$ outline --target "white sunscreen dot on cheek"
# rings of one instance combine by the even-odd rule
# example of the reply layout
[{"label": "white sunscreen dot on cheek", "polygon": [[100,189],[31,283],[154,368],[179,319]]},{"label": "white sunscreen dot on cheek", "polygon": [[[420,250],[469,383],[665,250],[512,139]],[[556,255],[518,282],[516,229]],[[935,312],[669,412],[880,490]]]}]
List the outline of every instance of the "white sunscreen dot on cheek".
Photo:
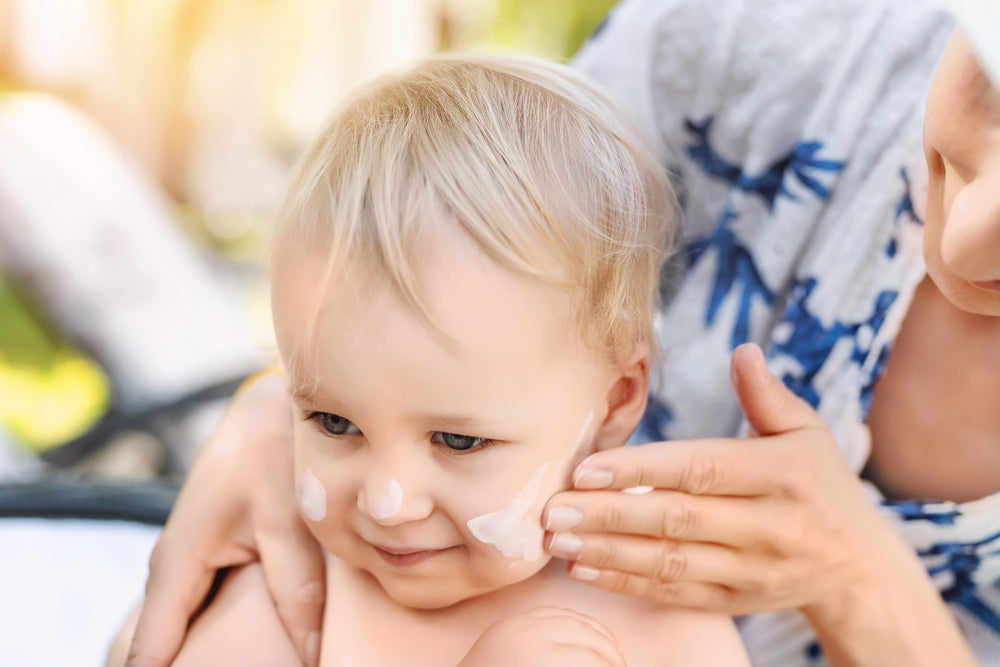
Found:
[{"label": "white sunscreen dot on cheek", "polygon": [[494,545],[506,558],[519,558],[528,562],[539,560],[544,554],[543,545],[544,531],[536,517],[529,517],[538,494],[541,482],[548,464],[544,464],[534,471],[530,479],[509,504],[497,511],[472,518],[466,524],[474,537],[483,543]]},{"label": "white sunscreen dot on cheek", "polygon": [[305,468],[302,472],[300,478],[300,507],[304,516],[315,523],[325,518],[327,509],[327,498],[326,491],[322,484],[309,468]]},{"label": "white sunscreen dot on cheek", "polygon": [[394,479],[389,479],[386,484],[382,494],[373,499],[369,512],[373,518],[380,520],[390,519],[398,514],[402,507],[403,495],[403,491],[399,482]]}]

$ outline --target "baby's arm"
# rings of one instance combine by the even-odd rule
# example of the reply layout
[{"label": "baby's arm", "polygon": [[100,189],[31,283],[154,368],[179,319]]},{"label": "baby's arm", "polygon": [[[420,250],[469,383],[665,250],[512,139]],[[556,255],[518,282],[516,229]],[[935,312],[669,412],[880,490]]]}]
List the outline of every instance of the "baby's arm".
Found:
[{"label": "baby's arm", "polygon": [[509,665],[572,665],[576,667],[626,667],[614,636],[602,625],[593,618],[572,610],[553,607],[541,607],[497,622],[485,630],[457,667],[505,667]]},{"label": "baby's arm", "polygon": [[632,609],[623,613],[612,612],[603,622],[594,617],[601,615],[602,609],[591,610],[594,616],[563,608],[543,607],[505,619],[486,629],[458,667],[506,667],[510,665],[571,665],[578,667],[749,667],[750,662],[732,619],[725,615],[676,609],[653,603],[638,603],[620,597]]},{"label": "baby's arm", "polygon": [[734,622],[731,617],[722,614],[675,609],[660,612],[661,621],[645,627],[651,632],[642,632],[643,624],[633,625],[633,629],[638,630],[637,643],[628,654],[630,667],[633,663],[631,657],[643,651],[648,662],[634,662],[665,667],[674,665],[688,667],[750,667],[750,661]]},{"label": "baby's arm", "polygon": [[750,661],[742,640],[731,617],[725,614],[692,610],[616,595],[592,596],[580,607],[584,609],[613,633],[628,667],[750,667]]},{"label": "baby's arm", "polygon": [[[182,648],[171,665],[178,667],[213,665],[239,665],[243,667],[277,667],[288,666],[301,667],[302,663],[286,633],[278,616],[259,565],[254,564],[242,567],[229,573],[211,604],[191,625]],[[107,667],[119,667],[124,664],[138,612],[128,620],[109,651]]]}]

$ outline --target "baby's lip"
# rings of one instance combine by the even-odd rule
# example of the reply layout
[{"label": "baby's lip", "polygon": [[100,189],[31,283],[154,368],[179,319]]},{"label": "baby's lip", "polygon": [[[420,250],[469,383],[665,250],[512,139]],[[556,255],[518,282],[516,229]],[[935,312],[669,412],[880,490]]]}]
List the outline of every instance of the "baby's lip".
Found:
[{"label": "baby's lip", "polygon": [[391,546],[383,546],[371,545],[375,552],[385,563],[394,568],[404,569],[413,568],[448,552],[453,547],[428,549],[397,545]]},{"label": "baby's lip", "polygon": [[424,552],[431,553],[442,551],[452,548],[451,546],[427,546],[409,545],[387,544],[371,541],[367,542],[374,548],[393,555],[405,555]]},{"label": "baby's lip", "polygon": [[426,552],[433,552],[443,550],[435,547],[422,547],[400,546],[393,546],[372,544],[373,547],[382,551],[395,555],[403,555]]}]

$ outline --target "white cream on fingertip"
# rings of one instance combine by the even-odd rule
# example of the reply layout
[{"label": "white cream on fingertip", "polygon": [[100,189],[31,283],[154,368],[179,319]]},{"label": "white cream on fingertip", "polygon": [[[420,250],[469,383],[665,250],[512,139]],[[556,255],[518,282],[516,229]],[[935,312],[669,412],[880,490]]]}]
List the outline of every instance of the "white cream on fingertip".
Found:
[{"label": "white cream on fingertip", "polygon": [[315,522],[321,521],[325,518],[327,510],[327,495],[324,486],[309,468],[304,468],[300,476],[299,485],[299,498],[301,513],[309,520]]},{"label": "white cream on fingertip", "polygon": [[627,493],[633,495],[641,495],[649,493],[654,490],[652,486],[641,485],[639,486],[628,487],[622,489],[622,492]]}]

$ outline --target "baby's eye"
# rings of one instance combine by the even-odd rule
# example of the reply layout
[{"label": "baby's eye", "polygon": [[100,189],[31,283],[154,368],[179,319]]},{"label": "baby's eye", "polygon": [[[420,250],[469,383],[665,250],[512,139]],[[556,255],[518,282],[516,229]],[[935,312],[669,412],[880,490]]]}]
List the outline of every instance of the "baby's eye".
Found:
[{"label": "baby's eye", "polygon": [[431,438],[435,443],[442,444],[453,450],[460,451],[465,451],[476,448],[480,448],[489,445],[492,441],[486,438],[442,432],[435,432]]},{"label": "baby's eye", "polygon": [[352,422],[336,414],[319,412],[315,412],[309,417],[319,423],[323,430],[332,435],[342,435],[357,434],[361,432]]}]

